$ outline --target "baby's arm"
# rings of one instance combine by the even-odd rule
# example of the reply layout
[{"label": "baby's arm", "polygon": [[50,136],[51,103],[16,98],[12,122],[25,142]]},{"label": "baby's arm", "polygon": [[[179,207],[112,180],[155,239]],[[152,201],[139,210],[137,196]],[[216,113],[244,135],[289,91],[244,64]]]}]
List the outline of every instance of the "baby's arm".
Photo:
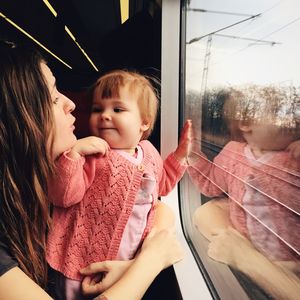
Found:
[{"label": "baby's arm", "polygon": [[287,149],[290,153],[292,157],[292,158],[297,159],[299,159],[300,157],[300,140],[297,140],[293,142],[287,147]]},{"label": "baby's arm", "polygon": [[[234,171],[234,166],[236,162],[236,153],[240,153],[241,149],[241,143],[235,142],[230,142],[226,144],[219,154],[211,161],[207,158],[205,154],[198,150],[197,156],[198,156],[197,160],[189,160],[190,163],[187,171],[189,175],[191,180],[199,191],[201,193],[209,197],[219,197],[224,193],[228,193],[228,183],[232,177],[230,174]],[[196,151],[192,153],[196,156]]]},{"label": "baby's arm", "polygon": [[[176,150],[169,155],[163,162],[163,166],[161,174],[159,181],[159,196],[164,196],[168,194],[175,186],[184,174],[188,166],[187,161],[187,157],[191,151],[192,137],[192,125],[191,120],[187,120],[184,125],[180,139],[179,144]],[[157,160],[163,161],[157,152]]]},{"label": "baby's arm", "polygon": [[50,201],[56,206],[65,207],[69,207],[81,201],[86,191],[90,186],[93,181],[95,173],[95,159],[85,159],[84,156],[87,155],[99,153],[105,155],[108,150],[108,144],[103,140],[96,137],[89,137],[78,140],[73,148],[69,151],[60,156],[56,162],[56,174],[49,182],[48,188]]},{"label": "baby's arm", "polygon": [[109,147],[108,143],[104,140],[100,138],[94,136],[90,136],[88,137],[77,140],[77,141],[75,145],[68,154],[68,158],[69,157],[73,159],[78,159],[82,156],[96,154],[105,155],[109,149]]}]

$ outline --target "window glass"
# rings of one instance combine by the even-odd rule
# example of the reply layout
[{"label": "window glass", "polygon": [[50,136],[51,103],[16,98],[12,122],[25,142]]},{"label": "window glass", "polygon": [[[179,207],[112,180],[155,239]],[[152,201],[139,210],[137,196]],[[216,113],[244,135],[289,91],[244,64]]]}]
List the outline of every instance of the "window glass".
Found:
[{"label": "window glass", "polygon": [[253,0],[249,1],[231,0],[192,0],[184,2],[182,24],[184,30],[182,37],[182,106],[184,119],[192,119],[194,131],[193,151],[189,158],[189,169],[181,185],[181,205],[184,228],[199,264],[203,269],[214,292],[222,299],[297,299],[300,294],[300,216],[300,47],[300,2],[296,0]]}]

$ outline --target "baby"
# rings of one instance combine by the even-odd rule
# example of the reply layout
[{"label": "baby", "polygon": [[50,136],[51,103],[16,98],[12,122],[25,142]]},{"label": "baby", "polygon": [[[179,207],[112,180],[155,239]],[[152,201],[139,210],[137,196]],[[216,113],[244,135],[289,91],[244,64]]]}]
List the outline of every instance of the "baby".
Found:
[{"label": "baby", "polygon": [[154,126],[158,107],[158,102],[155,91],[148,79],[136,73],[118,70],[109,73],[98,79],[93,90],[93,102],[89,128],[94,136],[78,140],[76,145],[68,152],[61,156],[57,162],[57,177],[53,180],[50,198],[54,205],[53,218],[53,226],[48,236],[47,259],[51,267],[62,274],[66,280],[67,299],[76,299],[80,293],[81,276],[79,270],[92,262],[108,260],[130,260],[134,257],[147,233],[152,229],[155,210],[158,206],[157,198],[168,194],[182,177],[187,167],[186,160],[190,150],[191,138],[191,122],[187,121],[183,129],[182,137],[176,150],[163,161],[154,146],[147,140]]},{"label": "baby", "polygon": [[[235,140],[228,143],[212,162],[208,160],[203,152],[195,153],[199,157],[191,165],[188,170],[189,176],[202,194],[212,197],[227,195],[228,199],[214,199],[199,207],[195,213],[195,224],[206,237],[210,239],[215,228],[225,228],[231,225],[250,240],[256,248],[272,260],[279,261],[294,261],[299,260],[300,248],[300,220],[299,216],[300,208],[300,164],[299,159],[295,158],[300,149],[299,136],[299,114],[293,96],[287,97],[287,92],[279,88],[251,86],[243,91],[232,89],[228,95],[223,108],[223,114],[228,123],[229,128]],[[293,156],[287,149],[293,149]]]}]

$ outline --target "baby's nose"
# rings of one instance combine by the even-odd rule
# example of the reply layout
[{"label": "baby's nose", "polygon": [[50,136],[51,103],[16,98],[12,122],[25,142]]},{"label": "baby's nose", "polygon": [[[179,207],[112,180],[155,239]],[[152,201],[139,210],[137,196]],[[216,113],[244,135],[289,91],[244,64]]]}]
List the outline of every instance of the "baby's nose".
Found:
[{"label": "baby's nose", "polygon": [[110,120],[111,119],[111,115],[107,112],[103,112],[101,115],[101,119],[104,120]]}]

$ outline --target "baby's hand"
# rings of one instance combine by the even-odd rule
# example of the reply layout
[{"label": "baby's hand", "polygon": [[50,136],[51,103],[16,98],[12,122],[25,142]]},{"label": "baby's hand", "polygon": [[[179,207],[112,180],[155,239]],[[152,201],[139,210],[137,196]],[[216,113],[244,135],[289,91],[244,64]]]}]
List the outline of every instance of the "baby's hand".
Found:
[{"label": "baby's hand", "polygon": [[192,140],[193,136],[192,127],[192,122],[191,120],[187,120],[185,123],[183,128],[181,134],[178,147],[177,148],[174,153],[176,157],[180,162],[184,162],[190,154],[192,146]]},{"label": "baby's hand", "polygon": [[287,147],[287,149],[290,153],[291,157],[295,159],[299,159],[300,157],[300,140],[297,140],[293,142]]},{"label": "baby's hand", "polygon": [[79,158],[81,156],[89,155],[93,154],[97,154],[97,153],[103,156],[108,152],[109,148],[109,147],[108,143],[104,140],[100,138],[94,136],[90,136],[85,138],[84,138],[77,140],[77,141],[74,147],[73,147],[68,155],[70,158],[75,159]]}]

